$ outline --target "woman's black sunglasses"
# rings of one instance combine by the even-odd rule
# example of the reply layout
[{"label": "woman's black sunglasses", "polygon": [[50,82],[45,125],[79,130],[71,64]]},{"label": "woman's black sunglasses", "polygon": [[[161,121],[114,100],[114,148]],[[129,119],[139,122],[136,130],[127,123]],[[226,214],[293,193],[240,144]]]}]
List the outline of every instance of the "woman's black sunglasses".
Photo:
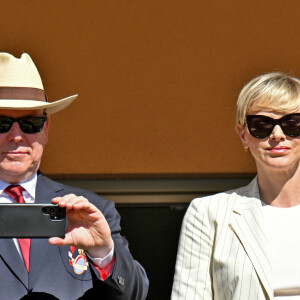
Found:
[{"label": "woman's black sunglasses", "polygon": [[31,134],[37,133],[42,131],[45,123],[47,119],[47,116],[32,117],[14,118],[0,116],[0,133],[7,133],[11,128],[14,122],[17,122],[24,133]]},{"label": "woman's black sunglasses", "polygon": [[300,136],[300,113],[293,113],[295,114],[290,114],[283,117],[279,119],[275,119],[262,115],[248,115],[246,121],[249,131],[252,136],[256,138],[261,139],[268,137],[272,132],[275,126],[279,125],[285,134],[290,137],[296,137]]}]

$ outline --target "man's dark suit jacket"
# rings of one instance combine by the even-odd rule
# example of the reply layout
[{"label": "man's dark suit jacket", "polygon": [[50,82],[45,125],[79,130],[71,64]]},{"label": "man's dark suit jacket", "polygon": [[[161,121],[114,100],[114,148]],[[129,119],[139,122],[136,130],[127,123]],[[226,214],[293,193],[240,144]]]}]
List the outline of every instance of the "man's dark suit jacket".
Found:
[{"label": "man's dark suit jacket", "polygon": [[48,244],[48,239],[32,239],[30,254],[30,268],[29,275],[12,239],[0,239],[0,299],[10,300],[19,299],[58,299],[62,300],[83,299],[131,300],[132,299],[141,300],[146,298],[148,287],[148,280],[144,270],[138,262],[133,259],[128,249],[127,241],[120,234],[120,218],[112,202],[102,198],[94,193],[84,190],[64,185],[54,181],[39,173],[37,181],[36,194],[36,203],[50,203],[52,198],[72,193],[78,196],[83,196],[98,207],[105,217],[109,224],[114,242],[116,260],[111,275],[102,282],[98,273],[90,262],[86,270],[81,274],[70,264],[70,260],[78,258],[78,250],[67,246],[60,247]]}]

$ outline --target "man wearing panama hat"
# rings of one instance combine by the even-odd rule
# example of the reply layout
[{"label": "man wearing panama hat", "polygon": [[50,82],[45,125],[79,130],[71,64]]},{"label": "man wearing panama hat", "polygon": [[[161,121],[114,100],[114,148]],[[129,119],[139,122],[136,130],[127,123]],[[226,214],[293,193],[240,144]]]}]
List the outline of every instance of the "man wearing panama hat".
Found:
[{"label": "man wearing panama hat", "polygon": [[64,238],[53,237],[49,239],[0,239],[0,299],[108,299],[112,300],[131,299],[141,300],[146,298],[149,283],[144,270],[132,257],[128,249],[127,242],[120,234],[119,216],[112,202],[102,198],[91,192],[60,184],[51,180],[38,171],[44,148],[48,140],[49,115],[64,109],[76,99],[77,94],[54,102],[48,102],[39,73],[29,55],[24,53],[19,59],[7,53],[0,53],[0,203],[7,203],[16,201],[30,203],[53,203],[66,208],[68,223],[67,231]]}]

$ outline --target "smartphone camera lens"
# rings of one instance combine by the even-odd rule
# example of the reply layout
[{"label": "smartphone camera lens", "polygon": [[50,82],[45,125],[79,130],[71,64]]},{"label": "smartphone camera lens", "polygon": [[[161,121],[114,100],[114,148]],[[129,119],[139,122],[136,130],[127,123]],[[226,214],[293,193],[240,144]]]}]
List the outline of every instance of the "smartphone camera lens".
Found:
[{"label": "smartphone camera lens", "polygon": [[45,215],[49,215],[49,218],[52,220],[62,220],[65,216],[65,208],[64,208],[57,206],[46,206],[42,207],[42,213]]},{"label": "smartphone camera lens", "polygon": [[58,214],[62,214],[63,212],[63,208],[59,207],[57,207],[57,212]]},{"label": "smartphone camera lens", "polygon": [[48,209],[48,207],[42,207],[42,213],[45,214],[49,214]]}]

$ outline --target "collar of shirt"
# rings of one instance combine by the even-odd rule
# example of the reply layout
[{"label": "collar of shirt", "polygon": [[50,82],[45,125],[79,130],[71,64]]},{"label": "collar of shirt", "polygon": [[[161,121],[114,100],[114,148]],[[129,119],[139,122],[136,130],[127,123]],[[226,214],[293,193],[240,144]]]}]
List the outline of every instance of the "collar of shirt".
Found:
[{"label": "collar of shirt", "polygon": [[[23,192],[23,196],[26,203],[34,203],[35,199],[35,195],[37,180],[37,174],[36,174],[30,178],[26,181],[21,183],[18,183],[26,190]],[[11,184],[0,180],[0,203],[2,203],[13,202],[11,198],[4,192],[5,188]]]}]

